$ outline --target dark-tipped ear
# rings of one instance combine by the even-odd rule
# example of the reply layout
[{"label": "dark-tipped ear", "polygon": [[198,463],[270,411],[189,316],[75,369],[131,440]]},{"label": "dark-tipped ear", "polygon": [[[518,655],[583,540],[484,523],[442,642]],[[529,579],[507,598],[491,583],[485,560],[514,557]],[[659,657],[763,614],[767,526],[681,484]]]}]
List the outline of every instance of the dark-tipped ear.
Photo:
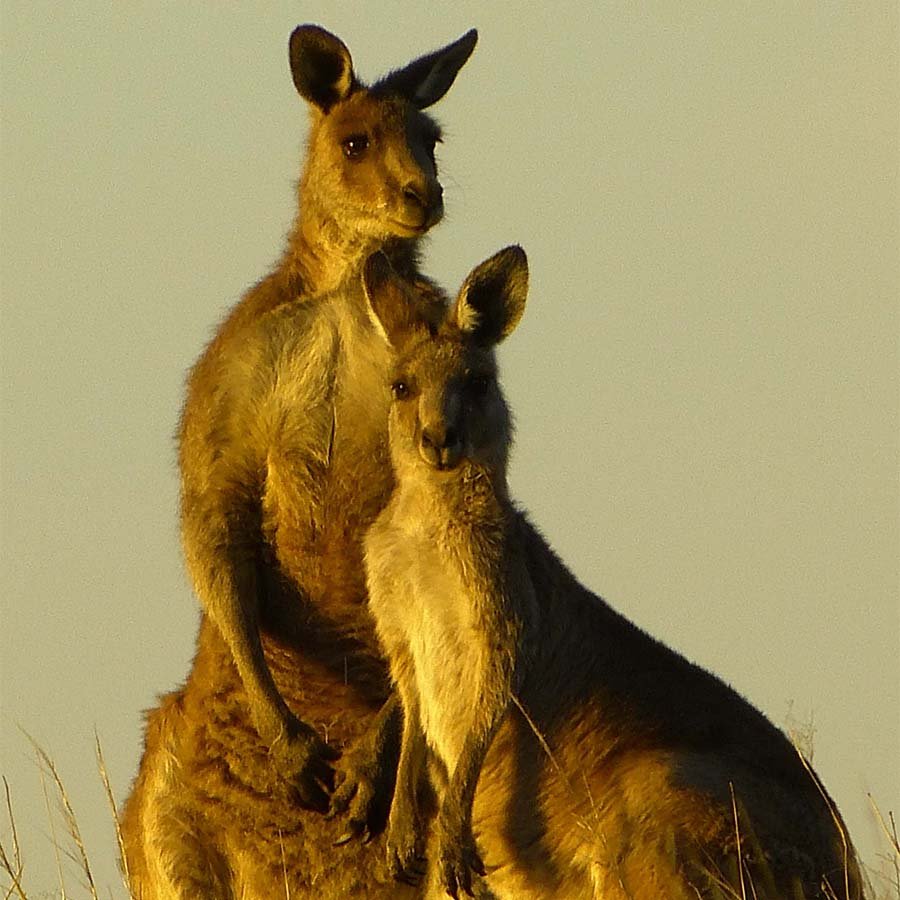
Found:
[{"label": "dark-tipped ear", "polygon": [[353,87],[354,79],[351,56],[346,46],[335,36],[316,25],[300,25],[291,34],[289,45],[290,66],[294,83],[301,96],[324,112],[328,111],[334,104],[348,95]]},{"label": "dark-tipped ear", "polygon": [[419,322],[412,296],[412,289],[393,268],[388,258],[383,252],[379,251],[370,256],[364,265],[363,274],[363,284],[370,316],[376,328],[388,344],[395,348],[399,347]]},{"label": "dark-tipped ear", "polygon": [[453,313],[457,326],[479,344],[486,346],[497,344],[513,331],[523,314],[528,290],[528,267],[526,254],[520,246],[512,245],[502,250],[475,268],[465,281],[459,293]]},{"label": "dark-tipped ear", "polygon": [[456,41],[441,49],[416,59],[403,68],[393,72],[381,79],[373,88],[399,94],[407,99],[419,109],[425,109],[440,100],[449,89],[459,71],[471,54],[477,41],[477,31],[472,29]]}]

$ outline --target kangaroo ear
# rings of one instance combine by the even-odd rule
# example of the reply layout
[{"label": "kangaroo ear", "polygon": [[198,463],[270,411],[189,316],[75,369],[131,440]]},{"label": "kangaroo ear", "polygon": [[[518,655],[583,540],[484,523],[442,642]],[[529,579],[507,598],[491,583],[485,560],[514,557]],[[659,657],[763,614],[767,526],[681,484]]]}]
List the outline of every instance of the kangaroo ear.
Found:
[{"label": "kangaroo ear", "polygon": [[520,246],[512,245],[502,250],[475,268],[465,281],[458,296],[452,316],[461,331],[471,336],[474,341],[485,346],[491,346],[500,342],[514,330],[524,311],[528,288],[528,267],[526,254]]},{"label": "kangaroo ear", "polygon": [[397,349],[416,326],[418,321],[410,287],[393,268],[387,256],[379,250],[367,259],[363,271],[363,285],[370,317],[377,330],[388,344]]},{"label": "kangaroo ear", "polygon": [[419,58],[400,69],[390,73],[373,86],[373,90],[384,90],[403,96],[419,109],[425,109],[440,100],[449,89],[459,71],[471,54],[477,41],[477,31],[472,29],[456,41],[441,49]]},{"label": "kangaroo ear", "polygon": [[301,96],[324,112],[328,111],[334,104],[348,95],[353,88],[354,78],[351,56],[346,46],[334,35],[315,25],[300,25],[291,34],[289,45],[290,66],[294,83]]}]

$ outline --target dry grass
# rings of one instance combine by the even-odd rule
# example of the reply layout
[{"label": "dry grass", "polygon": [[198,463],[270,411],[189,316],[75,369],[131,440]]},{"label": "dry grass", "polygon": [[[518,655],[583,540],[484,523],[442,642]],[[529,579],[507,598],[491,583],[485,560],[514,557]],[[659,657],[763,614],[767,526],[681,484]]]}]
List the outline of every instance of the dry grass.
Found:
[{"label": "dry grass", "polygon": [[900,897],[900,844],[897,826],[893,811],[889,810],[886,820],[872,796],[867,795],[875,818],[882,830],[888,845],[888,849],[883,855],[883,874],[875,874],[883,883],[883,891],[876,899],[893,900]]},{"label": "dry grass", "polygon": [[128,892],[129,876],[126,854],[116,804],[103,754],[99,735],[95,734],[95,747],[98,769],[102,781],[115,830],[118,852],[118,860],[123,876],[123,884]]},{"label": "dry grass", "polygon": [[9,786],[7,780],[3,777],[5,801],[11,832],[11,857],[8,853],[2,842],[0,842],[0,865],[10,879],[10,884],[5,894],[5,900],[15,896],[26,900],[26,895],[21,883],[23,867],[14,816],[11,802]]},{"label": "dry grass", "polygon": [[[26,733],[36,757],[47,810],[47,816],[57,872],[59,900],[68,900],[73,896],[66,878],[66,871],[77,881],[80,896],[88,895],[92,900],[101,900],[74,807],[59,772],[50,755]],[[3,781],[9,837],[7,841],[0,839],[0,878],[5,875],[9,884],[0,884],[3,900],[30,900],[23,877],[25,866],[21,854],[16,823],[9,785],[4,776]],[[96,750],[99,775],[105,791],[116,830],[120,867],[125,873],[124,851],[114,798],[99,739],[96,738]],[[64,833],[62,840],[56,836],[60,818]],[[130,896],[125,875],[122,880],[126,896]],[[55,795],[56,805],[51,802],[51,795]],[[49,896],[43,890],[41,896]]]}]

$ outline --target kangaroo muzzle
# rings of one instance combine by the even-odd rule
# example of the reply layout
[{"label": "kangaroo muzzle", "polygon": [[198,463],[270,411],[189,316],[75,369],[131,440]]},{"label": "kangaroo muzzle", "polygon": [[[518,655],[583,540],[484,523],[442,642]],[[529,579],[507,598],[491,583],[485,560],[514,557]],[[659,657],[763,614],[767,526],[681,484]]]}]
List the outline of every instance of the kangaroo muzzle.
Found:
[{"label": "kangaroo muzzle", "polygon": [[403,196],[412,220],[420,220],[423,228],[427,229],[438,223],[443,216],[444,209],[443,200],[443,188],[437,180],[421,181],[410,181],[403,189]]},{"label": "kangaroo muzzle", "polygon": [[462,442],[458,432],[454,429],[442,427],[432,427],[422,429],[419,445],[419,453],[423,460],[431,467],[440,470],[451,470],[458,465],[462,456]]}]

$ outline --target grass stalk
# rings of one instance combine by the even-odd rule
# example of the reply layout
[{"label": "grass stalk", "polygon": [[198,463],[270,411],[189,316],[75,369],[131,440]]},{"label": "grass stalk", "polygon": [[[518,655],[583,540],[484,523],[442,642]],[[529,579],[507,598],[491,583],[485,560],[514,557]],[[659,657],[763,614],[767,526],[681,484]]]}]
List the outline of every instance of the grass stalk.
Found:
[{"label": "grass stalk", "polygon": [[23,870],[23,866],[17,830],[13,813],[9,785],[5,775],[3,781],[6,808],[9,822],[12,841],[11,856],[0,840],[0,865],[10,878],[10,885],[4,896],[4,900],[10,900],[14,895],[21,900],[28,900],[21,881]]},{"label": "grass stalk", "polygon": [[46,785],[47,776],[52,780],[57,793],[64,822],[75,852],[65,851],[67,856],[77,865],[85,879],[85,886],[93,900],[99,900],[92,871],[86,849],[74,810],[62,779],[51,757],[33,738],[26,734],[38,759],[41,773],[41,778],[51,824],[51,834],[55,850],[63,900],[67,898],[59,855],[60,845],[56,838],[52,813],[49,807],[49,795]]},{"label": "grass stalk", "polygon": [[95,730],[95,747],[98,769],[114,825],[117,844],[120,867],[122,873],[124,886],[130,897],[130,879],[127,860],[117,807],[99,737]]}]

